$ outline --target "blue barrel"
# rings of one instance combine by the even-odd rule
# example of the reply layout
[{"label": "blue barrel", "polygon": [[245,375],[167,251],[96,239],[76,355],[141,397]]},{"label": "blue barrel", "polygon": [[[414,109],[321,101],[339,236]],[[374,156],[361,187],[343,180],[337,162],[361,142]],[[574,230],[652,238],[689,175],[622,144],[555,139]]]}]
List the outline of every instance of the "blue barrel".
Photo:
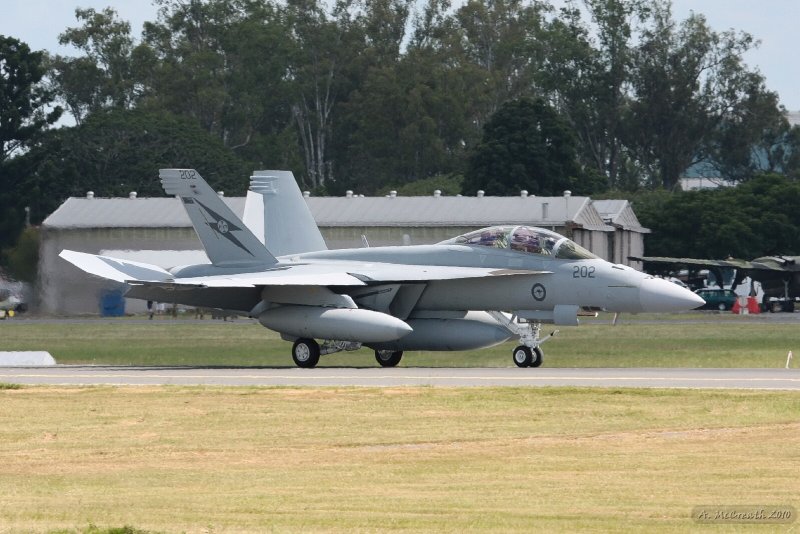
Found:
[{"label": "blue barrel", "polygon": [[125,300],[120,291],[108,291],[101,294],[100,303],[100,312],[102,317],[120,317],[125,315]]}]

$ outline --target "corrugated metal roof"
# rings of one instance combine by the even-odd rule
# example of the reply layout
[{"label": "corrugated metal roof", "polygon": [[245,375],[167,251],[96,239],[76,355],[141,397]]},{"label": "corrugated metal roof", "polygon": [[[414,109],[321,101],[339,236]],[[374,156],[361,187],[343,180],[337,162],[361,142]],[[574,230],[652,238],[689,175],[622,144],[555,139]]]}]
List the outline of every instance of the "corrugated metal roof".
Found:
[{"label": "corrugated metal roof", "polygon": [[[72,197],[67,200],[43,222],[43,226],[53,228],[120,228],[153,227],[159,228],[190,227],[191,223],[180,201],[175,197],[165,198],[78,198]],[[244,210],[245,197],[231,197],[223,199],[240,218]]]},{"label": "corrugated metal roof", "polygon": [[[311,197],[306,200],[317,222],[320,227],[379,226],[488,226],[502,224],[522,224],[538,226],[552,226],[572,223],[589,230],[612,231],[600,215],[589,197],[432,197]],[[89,228],[190,227],[190,221],[179,201],[174,198],[70,198],[43,222],[43,226],[51,228]],[[225,201],[239,217],[244,211],[245,197],[225,197]]]},{"label": "corrugated metal roof", "polygon": [[573,222],[589,229],[608,230],[602,219],[591,204],[591,200],[587,197],[397,197],[393,198],[379,197],[312,197],[307,199],[310,208],[318,224],[323,227],[350,226],[486,226],[502,224],[523,224],[544,226],[561,225],[567,222]]},{"label": "corrugated metal roof", "polygon": [[642,233],[650,233],[650,230],[642,226],[640,222],[636,216],[631,204],[628,200],[596,200],[592,203],[603,219],[611,224],[622,228],[626,230]]}]

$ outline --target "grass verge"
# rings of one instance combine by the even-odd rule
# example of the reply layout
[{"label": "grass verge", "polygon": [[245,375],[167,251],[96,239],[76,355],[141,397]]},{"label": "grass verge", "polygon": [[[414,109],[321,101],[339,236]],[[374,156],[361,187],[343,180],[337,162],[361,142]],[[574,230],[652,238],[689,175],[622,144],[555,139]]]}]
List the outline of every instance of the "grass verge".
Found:
[{"label": "grass verge", "polygon": [[718,391],[481,388],[477,389],[402,388],[375,389],[221,388],[69,388],[35,387],[0,392],[0,495],[0,525],[11,531],[80,530],[81,525],[133,525],[146,531],[311,531],[356,532],[396,530],[455,532],[606,531],[665,532],[697,528],[690,518],[692,506],[714,504],[796,505],[800,489],[797,444],[800,440],[800,398],[795,393]]},{"label": "grass verge", "polygon": [[[292,366],[290,343],[282,341],[276,334],[251,321],[221,322],[217,321],[195,322],[178,320],[132,321],[123,319],[69,323],[20,322],[2,325],[2,350],[48,350],[59,363],[76,363],[138,365]],[[575,328],[563,328],[559,336],[543,345],[546,367],[784,367],[789,349],[800,355],[796,322],[767,322],[726,315],[693,314],[672,316],[682,318],[660,322],[625,322],[616,326],[594,322]],[[464,352],[407,352],[401,365],[410,366],[505,367],[513,365],[510,356],[514,343],[507,343],[490,349]],[[376,366],[372,351],[363,349],[352,353],[340,353],[322,357],[320,366]]]}]

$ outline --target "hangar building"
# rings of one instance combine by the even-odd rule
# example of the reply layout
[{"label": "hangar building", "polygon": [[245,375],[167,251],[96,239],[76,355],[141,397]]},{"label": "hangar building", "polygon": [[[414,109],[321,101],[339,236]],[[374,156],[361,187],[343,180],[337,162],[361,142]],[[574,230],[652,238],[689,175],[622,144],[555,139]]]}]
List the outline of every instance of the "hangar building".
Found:
[{"label": "hangar building", "polygon": [[[402,197],[393,194],[386,197],[366,197],[349,194],[344,197],[305,197],[329,248],[361,247],[363,234],[371,246],[435,243],[475,229],[501,224],[542,226],[566,235],[601,257],[618,263],[631,264],[627,256],[644,254],[644,234],[650,231],[640,225],[628,201],[622,200],[598,201],[565,193],[559,197],[531,197],[524,193],[517,197],[457,196]],[[103,311],[109,299],[119,294],[120,286],[87,275],[58,257],[62,249],[112,256],[155,264],[165,268],[208,261],[180,202],[174,198],[139,198],[132,192],[129,198],[95,198],[91,193],[82,198],[69,198],[42,223],[37,304],[42,312],[52,314],[97,314]],[[236,215],[244,213],[245,197],[224,198]],[[144,312],[145,302],[125,298],[125,312]]]}]

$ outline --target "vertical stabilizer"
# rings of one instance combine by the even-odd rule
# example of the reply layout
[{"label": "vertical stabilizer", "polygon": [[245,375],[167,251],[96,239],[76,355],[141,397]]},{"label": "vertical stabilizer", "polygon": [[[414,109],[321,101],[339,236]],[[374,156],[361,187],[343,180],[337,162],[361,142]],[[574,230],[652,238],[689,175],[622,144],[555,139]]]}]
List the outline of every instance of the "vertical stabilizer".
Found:
[{"label": "vertical stabilizer", "polygon": [[167,194],[174,195],[180,199],[209,258],[214,265],[273,264],[277,261],[264,245],[239,219],[216,192],[209,186],[195,169],[160,169],[159,174],[164,189]]},{"label": "vertical stabilizer", "polygon": [[277,256],[327,250],[325,242],[292,173],[288,171],[267,170],[255,172],[251,179],[250,191],[247,197],[244,220],[247,225],[257,236],[261,233],[266,246]]}]

